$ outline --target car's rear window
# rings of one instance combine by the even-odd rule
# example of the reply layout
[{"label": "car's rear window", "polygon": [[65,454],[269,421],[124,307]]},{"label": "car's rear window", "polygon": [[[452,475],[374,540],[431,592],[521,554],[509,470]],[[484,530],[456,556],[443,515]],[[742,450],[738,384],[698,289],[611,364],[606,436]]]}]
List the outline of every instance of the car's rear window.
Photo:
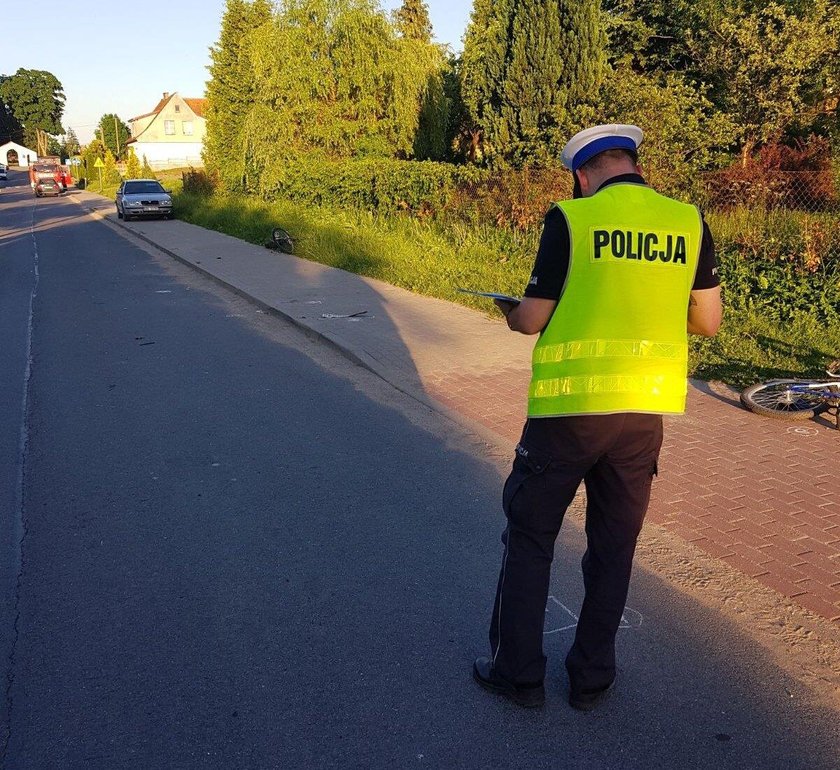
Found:
[{"label": "car's rear window", "polygon": [[126,182],[124,188],[124,193],[130,194],[145,193],[162,193],[164,190],[159,182]]}]

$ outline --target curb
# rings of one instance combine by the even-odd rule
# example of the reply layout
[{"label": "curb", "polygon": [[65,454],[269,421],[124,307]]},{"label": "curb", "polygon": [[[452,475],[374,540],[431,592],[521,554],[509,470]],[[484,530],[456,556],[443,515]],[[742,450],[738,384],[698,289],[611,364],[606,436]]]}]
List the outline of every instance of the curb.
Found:
[{"label": "curb", "polygon": [[471,432],[486,443],[501,449],[511,450],[510,441],[492,430],[431,398],[423,392],[400,383],[383,371],[374,358],[340,343],[329,336],[281,310],[251,295],[234,284],[216,276],[212,272],[159,244],[149,237],[136,231],[122,220],[109,217],[106,212],[86,206],[83,202],[74,198],[75,202],[94,218],[118,227],[182,264],[255,305],[267,313],[293,325],[310,339],[325,344],[348,360],[373,374],[401,393],[411,398],[423,406]]}]

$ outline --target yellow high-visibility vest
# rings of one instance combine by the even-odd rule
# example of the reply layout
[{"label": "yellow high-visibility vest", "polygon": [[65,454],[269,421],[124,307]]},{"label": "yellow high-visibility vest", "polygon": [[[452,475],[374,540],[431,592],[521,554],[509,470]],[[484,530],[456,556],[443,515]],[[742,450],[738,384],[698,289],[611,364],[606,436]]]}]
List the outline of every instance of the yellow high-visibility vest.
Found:
[{"label": "yellow high-visibility vest", "polygon": [[687,316],[689,296],[695,278],[702,238],[702,218],[697,208],[668,198],[640,183],[612,183],[590,197],[557,203],[568,224],[571,242],[569,272],[557,308],[534,348],[528,408],[529,417],[636,412],[668,414],[684,412],[687,389]]}]

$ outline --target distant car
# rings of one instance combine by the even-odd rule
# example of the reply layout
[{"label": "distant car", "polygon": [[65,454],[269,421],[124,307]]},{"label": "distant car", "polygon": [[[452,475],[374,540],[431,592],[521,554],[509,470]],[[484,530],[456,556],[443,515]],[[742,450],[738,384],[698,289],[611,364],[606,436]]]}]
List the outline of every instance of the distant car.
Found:
[{"label": "distant car", "polygon": [[4,164],[0,164],[0,180],[7,180],[7,168]]},{"label": "distant car", "polygon": [[172,199],[170,193],[164,189],[157,180],[145,179],[135,179],[122,182],[116,194],[115,204],[118,217],[127,221],[132,218],[151,217],[168,219],[172,213]]},{"label": "distant car", "polygon": [[64,188],[60,182],[52,178],[41,178],[35,184],[34,190],[36,197],[41,197],[51,195],[60,195],[64,192]]}]

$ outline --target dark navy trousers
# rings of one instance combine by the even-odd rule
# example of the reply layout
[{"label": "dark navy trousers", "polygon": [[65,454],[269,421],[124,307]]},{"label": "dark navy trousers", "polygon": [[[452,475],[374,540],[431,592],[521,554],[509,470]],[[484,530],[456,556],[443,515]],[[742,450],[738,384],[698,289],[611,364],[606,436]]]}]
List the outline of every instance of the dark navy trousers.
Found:
[{"label": "dark navy trousers", "polygon": [[565,514],[581,482],[586,486],[586,549],[582,562],[585,593],[573,644],[565,660],[572,688],[597,689],[607,685],[615,678],[615,637],[624,610],[636,543],[649,502],[652,479],[656,473],[663,432],[661,415],[627,413],[528,419],[502,496],[507,525],[502,537],[505,548],[490,628],[492,663],[495,672],[516,685],[543,681],[547,661],[543,652],[543,630],[555,542]]}]

